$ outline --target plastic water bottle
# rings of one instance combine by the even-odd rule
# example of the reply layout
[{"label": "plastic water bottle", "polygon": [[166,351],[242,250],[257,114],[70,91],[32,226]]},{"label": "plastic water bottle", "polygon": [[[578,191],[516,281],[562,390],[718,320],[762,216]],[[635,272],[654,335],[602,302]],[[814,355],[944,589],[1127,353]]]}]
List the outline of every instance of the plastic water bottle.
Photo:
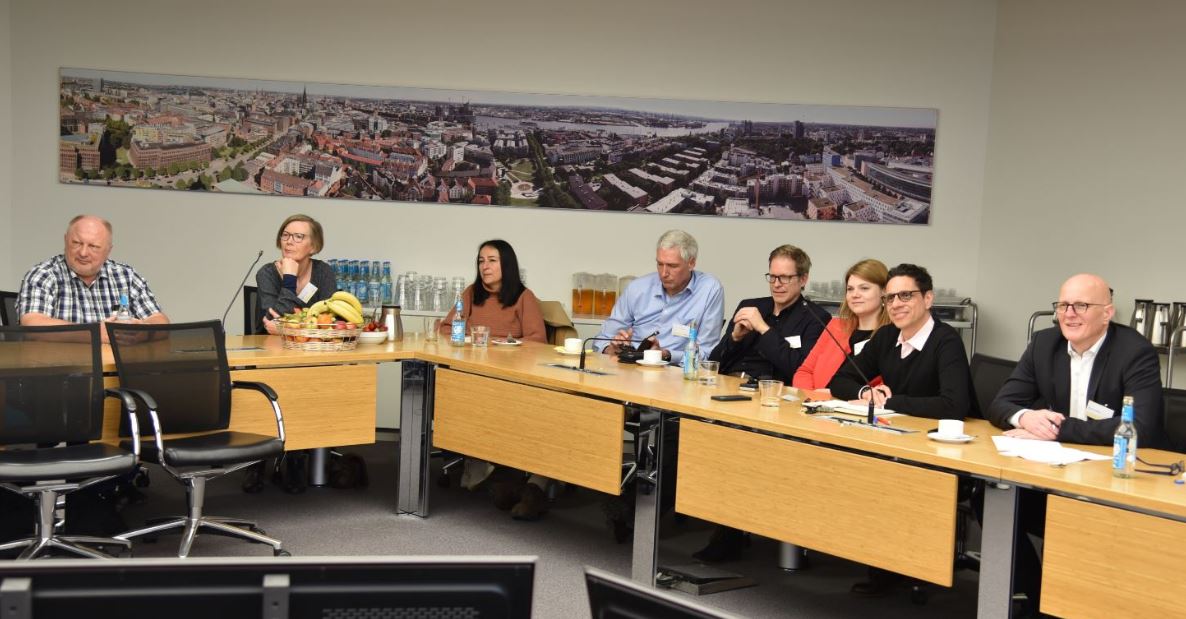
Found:
[{"label": "plastic water bottle", "polygon": [[697,339],[698,335],[696,322],[694,320],[689,327],[689,338],[684,348],[684,353],[682,363],[683,376],[685,380],[698,381],[699,361],[699,349]]},{"label": "plastic water bottle", "polygon": [[371,267],[369,273],[367,292],[367,298],[371,307],[379,307],[385,302],[382,293],[380,262],[377,260],[371,262]]},{"label": "plastic water bottle", "polygon": [[1114,477],[1127,478],[1132,477],[1135,469],[1138,438],[1134,423],[1133,396],[1124,396],[1120,422],[1115,432],[1113,440],[1112,469]]},{"label": "plastic water bottle", "polygon": [[355,283],[354,294],[362,303],[367,303],[369,299],[368,289],[370,276],[369,269],[369,262],[366,260],[359,260]]},{"label": "plastic water bottle", "polygon": [[466,322],[463,315],[463,302],[460,294],[455,295],[454,310],[454,317],[451,326],[450,345],[457,347],[461,347],[465,345]]},{"label": "plastic water bottle", "polygon": [[132,319],[128,296],[125,292],[120,294],[119,304],[114,317],[116,321],[123,322],[130,322]]}]

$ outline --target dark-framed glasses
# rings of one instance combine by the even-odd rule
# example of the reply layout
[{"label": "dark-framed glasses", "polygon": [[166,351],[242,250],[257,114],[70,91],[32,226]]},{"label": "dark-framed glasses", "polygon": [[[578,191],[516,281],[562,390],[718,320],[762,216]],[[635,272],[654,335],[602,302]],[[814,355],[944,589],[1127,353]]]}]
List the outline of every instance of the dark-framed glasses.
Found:
[{"label": "dark-framed glasses", "polygon": [[910,302],[916,294],[921,294],[922,290],[913,290],[909,291],[901,291],[899,292],[886,294],[881,297],[881,299],[887,306],[896,299],[903,302]]},{"label": "dark-framed glasses", "polygon": [[1107,303],[1096,303],[1078,302],[1070,303],[1061,301],[1059,302],[1053,302],[1052,305],[1053,310],[1058,314],[1062,314],[1066,313],[1068,309],[1073,308],[1076,314],[1083,314],[1091,307],[1098,306],[1102,307],[1108,305]]},{"label": "dark-framed glasses", "polygon": [[800,276],[799,274],[785,275],[777,275],[769,273],[765,273],[765,278],[767,282],[772,284],[776,281],[783,285],[787,285]]},{"label": "dark-framed glasses", "polygon": [[1155,469],[1134,469],[1138,472],[1151,474],[1177,476],[1183,473],[1186,469],[1186,462],[1180,461],[1168,464],[1162,464],[1149,462],[1137,456],[1137,461],[1148,467],[1155,467]]},{"label": "dark-framed glasses", "polygon": [[296,242],[303,242],[307,238],[307,234],[303,233],[294,233],[284,232],[280,235],[281,241],[287,241],[292,240]]}]

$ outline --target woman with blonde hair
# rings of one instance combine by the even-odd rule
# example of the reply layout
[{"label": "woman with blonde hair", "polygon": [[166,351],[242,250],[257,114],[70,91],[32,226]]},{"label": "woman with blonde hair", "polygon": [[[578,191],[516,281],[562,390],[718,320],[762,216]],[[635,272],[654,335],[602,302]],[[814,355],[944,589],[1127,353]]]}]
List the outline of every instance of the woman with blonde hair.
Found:
[{"label": "woman with blonde hair", "polygon": [[[854,355],[859,354],[864,345],[880,327],[889,323],[888,313],[881,300],[884,288],[888,280],[888,268],[881,261],[874,259],[864,259],[850,267],[845,275],[846,293],[838,316],[833,318],[825,327],[836,339],[823,334],[793,376],[793,387],[808,390],[825,389],[850,352]],[[873,384],[880,384],[880,378],[874,377]]]}]

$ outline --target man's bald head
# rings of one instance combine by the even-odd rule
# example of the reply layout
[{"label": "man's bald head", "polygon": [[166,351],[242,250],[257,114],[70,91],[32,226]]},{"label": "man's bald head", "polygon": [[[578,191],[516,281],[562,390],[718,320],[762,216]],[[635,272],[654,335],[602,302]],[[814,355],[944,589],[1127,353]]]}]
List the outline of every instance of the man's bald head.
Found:
[{"label": "man's bald head", "polygon": [[64,255],[69,268],[88,285],[95,280],[102,266],[106,262],[112,248],[112,228],[109,222],[99,217],[90,215],[78,215],[70,221],[64,238],[65,244]]}]

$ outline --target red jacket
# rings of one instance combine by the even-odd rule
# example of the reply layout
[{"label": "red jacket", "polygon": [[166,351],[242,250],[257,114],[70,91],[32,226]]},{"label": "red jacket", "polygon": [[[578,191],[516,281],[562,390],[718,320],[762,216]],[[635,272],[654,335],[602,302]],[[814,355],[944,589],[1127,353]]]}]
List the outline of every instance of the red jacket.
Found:
[{"label": "red jacket", "polygon": [[[842,346],[838,348],[835,341],[826,334],[822,334],[794,375],[792,385],[797,388],[807,390],[825,389],[837,371],[844,362],[845,357],[851,350],[849,343],[849,334],[845,327],[845,321],[833,317],[826,326],[826,330],[832,333]],[[880,377],[872,377],[872,385],[878,385],[882,382]]]}]

